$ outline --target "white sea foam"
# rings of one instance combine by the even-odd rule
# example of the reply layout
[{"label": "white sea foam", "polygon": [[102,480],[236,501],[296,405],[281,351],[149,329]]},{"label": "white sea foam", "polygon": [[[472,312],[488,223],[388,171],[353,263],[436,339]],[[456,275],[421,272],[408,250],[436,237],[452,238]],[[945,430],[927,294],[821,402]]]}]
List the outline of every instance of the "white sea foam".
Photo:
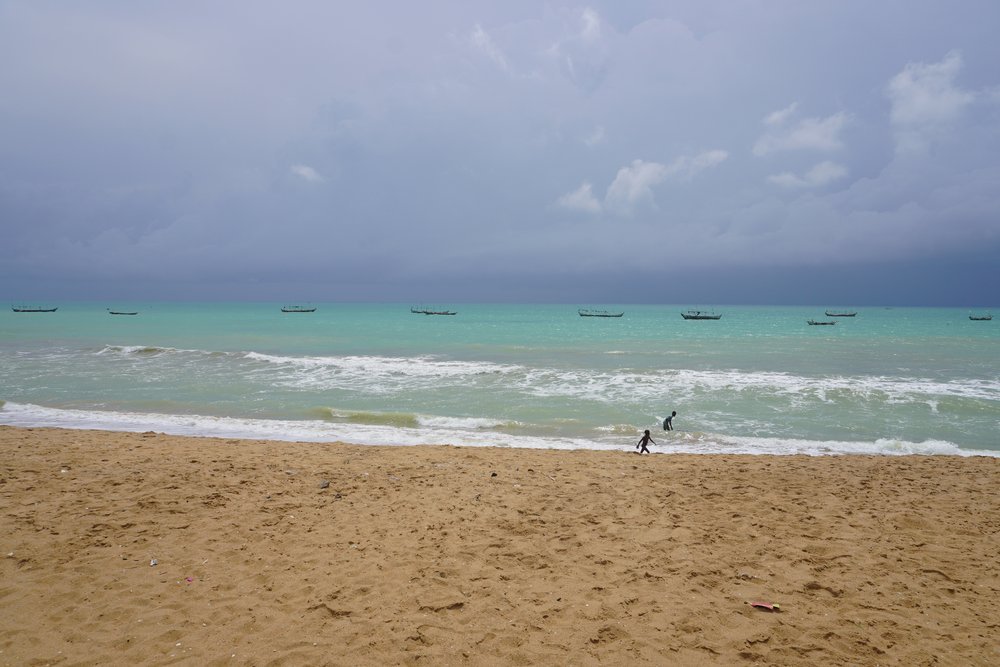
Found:
[{"label": "white sea foam", "polygon": [[428,428],[402,428],[378,424],[339,423],[317,420],[269,420],[191,415],[165,415],[145,413],[89,411],[59,409],[7,402],[0,410],[0,424],[25,427],[55,427],[77,429],[94,429],[129,432],[157,431],[169,434],[287,441],[346,442],[375,445],[395,445],[450,444],[464,446],[491,446],[525,448],[585,449],[611,449],[617,447],[581,439],[514,436],[497,431],[448,427]]},{"label": "white sea foam", "polygon": [[437,377],[460,376],[507,372],[517,367],[488,362],[440,360],[429,356],[407,357],[359,356],[317,356],[296,357],[247,352],[245,358],[275,364],[312,369],[328,369],[338,371],[371,373],[389,375],[406,375],[418,377],[432,376]]},{"label": "white sea foam", "polygon": [[861,455],[948,455],[971,456],[977,455],[1000,457],[1000,452],[984,450],[965,450],[950,442],[931,440],[920,442],[911,442],[892,439],[879,439],[873,442],[828,440],[820,441],[789,438],[747,437],[691,433],[679,433],[675,431],[671,435],[669,442],[673,450],[694,453],[736,453],[781,455],[786,454],[802,454],[815,456],[852,454]]},{"label": "white sea foam", "polygon": [[443,360],[428,356],[406,357],[362,356],[294,357],[249,352],[245,354],[246,359],[271,365],[276,373],[271,383],[282,387],[318,391],[338,389],[360,390],[376,394],[437,387],[447,384],[463,386],[472,380],[486,376],[495,377],[516,371],[517,367],[489,362]]},{"label": "white sea foam", "polygon": [[888,403],[926,402],[927,397],[945,396],[992,401],[1000,401],[1000,381],[974,380],[959,382],[945,382],[924,378],[858,377],[807,377],[795,374],[774,372],[750,372],[737,369],[715,371],[667,370],[654,372],[629,370],[614,371],[536,369],[526,372],[524,379],[524,390],[539,396],[564,397],[614,401],[656,398],[662,395],[665,388],[678,398],[690,398],[698,392],[764,393],[781,395],[792,401],[811,398],[824,402],[833,402],[834,395],[847,395],[869,400],[882,400]]},{"label": "white sea foam", "polygon": [[705,392],[766,393],[783,397],[794,405],[804,400],[832,403],[843,397],[897,404],[934,401],[944,397],[951,397],[1000,402],[1000,378],[948,381],[916,377],[859,376],[828,376],[810,377],[792,373],[732,369],[712,370],[668,369],[577,369],[537,368],[486,361],[448,360],[430,356],[397,357],[356,355],[338,356],[296,356],[248,352],[217,352],[142,345],[122,346],[107,345],[96,354],[116,354],[132,358],[207,356],[263,364],[258,370],[248,369],[252,373],[269,371],[267,381],[276,386],[311,390],[348,389],[381,393],[446,385],[467,386],[471,383],[485,385],[497,380],[507,387],[538,397],[572,398],[617,403],[659,399],[666,388],[678,400],[689,399]]},{"label": "white sea foam", "polygon": [[522,422],[489,418],[457,417],[418,415],[418,423],[422,426],[433,428],[458,429],[475,429],[479,430],[488,429],[515,428],[525,426]]},{"label": "white sea foam", "polygon": [[[397,445],[450,444],[460,446],[482,446],[571,450],[630,450],[634,445],[633,438],[612,427],[608,435],[592,439],[525,436],[480,428],[469,423],[409,428],[403,428],[378,424],[337,423],[319,420],[270,420],[204,416],[58,409],[28,404],[6,402],[0,406],[0,424],[24,427],[56,427],[78,429],[96,429],[131,432],[156,431],[170,434],[289,441],[334,442],[339,441],[375,445]],[[658,437],[654,453],[814,455],[861,454],[894,455],[921,454],[1000,457],[999,451],[962,449],[950,442],[939,441],[909,442],[882,438],[873,442],[819,441],[785,438],[761,438],[675,431]]]}]

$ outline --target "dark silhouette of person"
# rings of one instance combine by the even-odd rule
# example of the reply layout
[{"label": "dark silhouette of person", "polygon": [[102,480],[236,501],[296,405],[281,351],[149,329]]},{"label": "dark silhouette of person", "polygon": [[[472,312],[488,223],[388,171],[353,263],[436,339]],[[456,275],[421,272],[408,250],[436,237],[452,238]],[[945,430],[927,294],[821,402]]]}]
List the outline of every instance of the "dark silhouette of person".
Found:
[{"label": "dark silhouette of person", "polygon": [[641,448],[638,453],[650,453],[647,447],[647,443],[657,444],[652,440],[648,429],[644,431],[644,434],[636,446],[637,449]]},{"label": "dark silhouette of person", "polygon": [[677,415],[676,411],[673,411],[671,415],[666,418],[663,423],[663,428],[665,431],[669,431],[673,430],[672,419]]}]

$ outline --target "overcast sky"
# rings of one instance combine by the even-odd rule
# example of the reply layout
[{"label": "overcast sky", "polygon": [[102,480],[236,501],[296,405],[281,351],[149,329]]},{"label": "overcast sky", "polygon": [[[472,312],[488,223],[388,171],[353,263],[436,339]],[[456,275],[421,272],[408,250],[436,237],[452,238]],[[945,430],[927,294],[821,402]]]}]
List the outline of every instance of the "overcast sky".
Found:
[{"label": "overcast sky", "polygon": [[0,294],[13,302],[43,299],[175,299],[469,301],[989,305],[1000,304],[1000,1],[732,0],[570,2],[529,0],[209,2],[0,0]]}]

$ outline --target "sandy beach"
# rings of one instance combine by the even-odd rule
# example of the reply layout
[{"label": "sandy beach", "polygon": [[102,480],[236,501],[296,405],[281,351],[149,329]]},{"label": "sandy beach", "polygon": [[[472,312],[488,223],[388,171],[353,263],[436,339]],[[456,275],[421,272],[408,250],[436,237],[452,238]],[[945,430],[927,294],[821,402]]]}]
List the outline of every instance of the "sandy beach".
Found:
[{"label": "sandy beach", "polygon": [[[980,457],[816,457],[636,455],[625,442],[621,453],[440,447],[390,447],[191,438],[162,435],[0,427],[1,558],[0,665],[134,665],[589,665],[593,664],[1000,665],[1000,459]],[[774,611],[750,606],[757,602],[781,605]]]}]

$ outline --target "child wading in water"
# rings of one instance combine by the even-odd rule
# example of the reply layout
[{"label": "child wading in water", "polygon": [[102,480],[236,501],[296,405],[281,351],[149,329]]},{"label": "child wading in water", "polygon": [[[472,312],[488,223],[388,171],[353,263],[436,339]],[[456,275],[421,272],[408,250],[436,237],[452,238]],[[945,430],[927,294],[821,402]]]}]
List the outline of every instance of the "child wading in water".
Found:
[{"label": "child wading in water", "polygon": [[647,443],[657,444],[652,440],[648,429],[644,431],[644,434],[636,446],[637,449],[641,448],[638,453],[650,453],[647,447]]}]

